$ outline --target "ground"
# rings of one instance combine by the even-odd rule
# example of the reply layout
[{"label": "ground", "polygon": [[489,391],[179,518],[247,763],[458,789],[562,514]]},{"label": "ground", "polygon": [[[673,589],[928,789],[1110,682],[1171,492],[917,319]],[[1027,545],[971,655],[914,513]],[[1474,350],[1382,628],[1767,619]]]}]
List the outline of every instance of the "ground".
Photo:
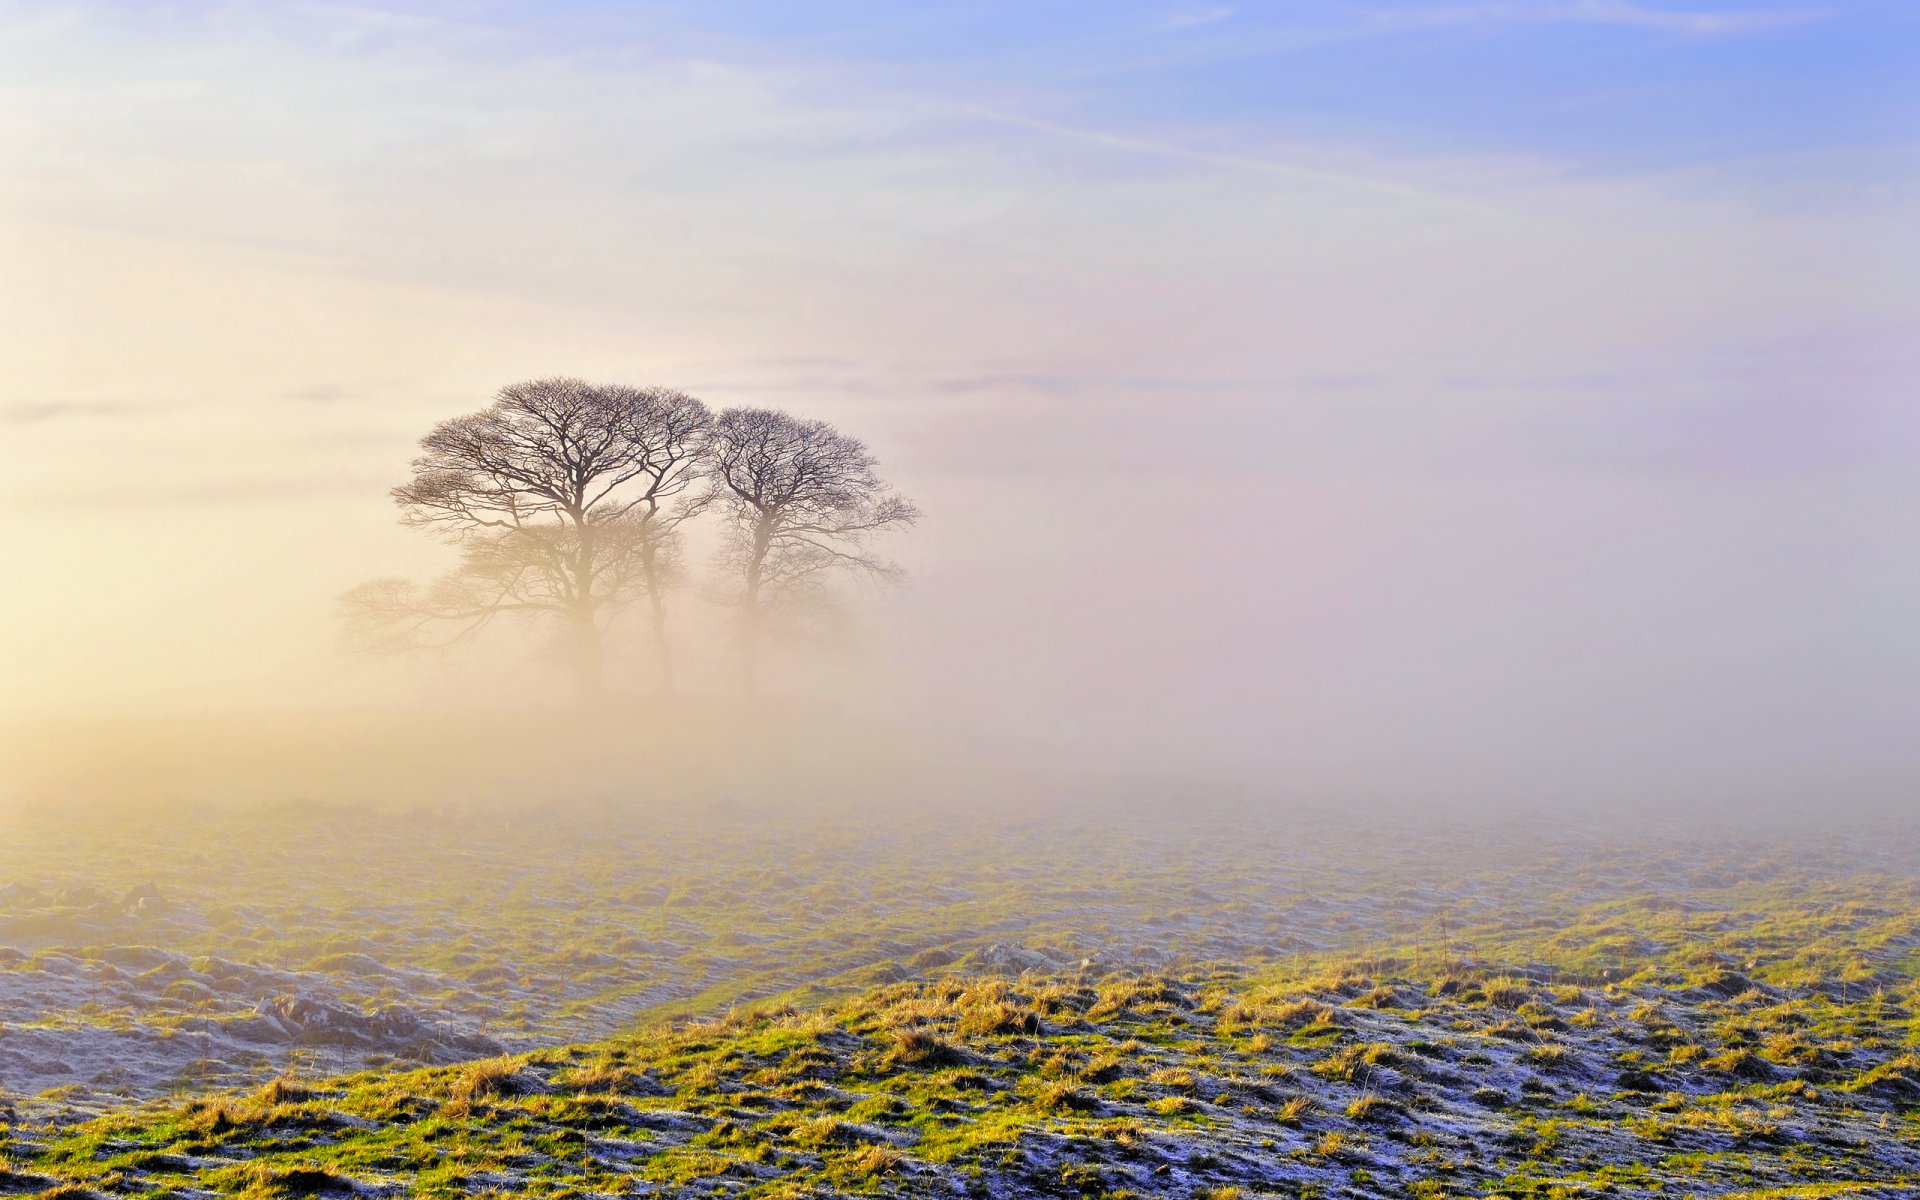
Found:
[{"label": "ground", "polygon": [[1920,1194],[1920,1062],[1911,1051],[1920,907],[1914,837],[1896,824],[1847,831],[1597,826],[1545,817],[1372,816],[1208,800],[1030,802],[1010,796],[956,815],[945,805],[768,806],[721,798],[693,807],[366,809],[321,806],[44,812],[13,818],[0,859],[0,1059],[9,1188],[23,1193],[75,1184],[100,1193],[736,1194],[1619,1195]]}]

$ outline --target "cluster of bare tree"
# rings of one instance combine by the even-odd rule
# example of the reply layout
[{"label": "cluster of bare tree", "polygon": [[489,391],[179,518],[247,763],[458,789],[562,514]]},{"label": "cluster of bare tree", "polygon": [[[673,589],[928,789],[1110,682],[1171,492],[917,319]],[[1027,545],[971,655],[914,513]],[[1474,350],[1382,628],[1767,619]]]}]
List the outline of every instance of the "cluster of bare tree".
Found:
[{"label": "cluster of bare tree", "polygon": [[668,598],[684,574],[684,530],[698,517],[718,522],[720,597],[737,609],[744,684],[753,689],[762,642],[772,627],[822,610],[832,573],[847,571],[887,578],[899,569],[871,549],[879,534],[914,523],[917,510],[876,474],[877,461],[863,443],[828,424],[769,409],[733,408],[714,414],[701,400],[672,389],[601,385],[559,377],[510,385],[484,410],[442,422],[424,437],[408,482],[392,490],[406,522],[434,533],[459,548],[459,565],[425,588],[403,579],[374,580],[343,595],[342,606],[357,632],[382,649],[447,643],[470,636],[503,616],[534,616],[561,630],[584,697],[604,687],[604,634],[617,613],[644,604],[663,686],[672,686],[673,658],[668,632]]}]

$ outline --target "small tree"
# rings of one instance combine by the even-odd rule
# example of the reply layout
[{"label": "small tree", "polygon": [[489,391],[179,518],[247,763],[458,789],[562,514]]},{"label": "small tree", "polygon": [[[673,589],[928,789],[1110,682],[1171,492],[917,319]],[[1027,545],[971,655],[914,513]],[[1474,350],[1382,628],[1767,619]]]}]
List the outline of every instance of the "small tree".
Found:
[{"label": "small tree", "polygon": [[718,510],[724,522],[721,564],[737,582],[744,684],[750,692],[755,687],[759,652],[768,617],[821,598],[830,572],[849,570],[875,577],[895,577],[900,568],[870,551],[872,540],[888,530],[913,525],[918,510],[876,474],[877,461],[864,444],[823,421],[799,419],[779,410],[735,408],[723,411],[714,422],[709,473],[713,484],[704,501]]},{"label": "small tree", "polygon": [[691,511],[683,502],[707,442],[711,418],[701,401],[672,390],[598,386],[575,379],[557,378],[510,385],[484,410],[442,422],[423,438],[411,479],[391,492],[407,523],[434,533],[461,548],[459,566],[424,590],[404,580],[375,580],[342,597],[348,615],[384,647],[459,640],[510,613],[550,618],[563,627],[580,694],[590,698],[603,688],[603,634],[610,617],[645,594],[653,601],[656,639],[666,663],[664,591],[678,525]]}]

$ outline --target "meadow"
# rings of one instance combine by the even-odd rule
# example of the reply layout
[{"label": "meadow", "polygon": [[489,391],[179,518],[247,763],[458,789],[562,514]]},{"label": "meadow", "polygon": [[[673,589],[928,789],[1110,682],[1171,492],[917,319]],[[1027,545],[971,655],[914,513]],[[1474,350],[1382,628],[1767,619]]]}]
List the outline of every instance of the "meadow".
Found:
[{"label": "meadow", "polygon": [[10,1188],[121,1194],[726,1195],[895,1194],[1447,1195],[1904,1194],[1920,1176],[1920,1060],[1912,1052],[1920,902],[1913,836],[1893,823],[1850,830],[1587,825],[1546,815],[1452,816],[1259,806],[1208,793],[1009,792],[970,803],[851,801],[786,806],[730,795],[685,805],[376,807],[320,804],[43,808],[12,815],[0,858],[0,1078]]}]

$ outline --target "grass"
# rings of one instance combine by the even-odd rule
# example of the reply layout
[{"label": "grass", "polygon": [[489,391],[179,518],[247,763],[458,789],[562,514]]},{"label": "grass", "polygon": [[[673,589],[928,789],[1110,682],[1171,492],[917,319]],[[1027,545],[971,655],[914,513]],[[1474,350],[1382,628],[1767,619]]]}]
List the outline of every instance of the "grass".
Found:
[{"label": "grass", "polygon": [[[0,847],[0,881],[116,897],[152,878],[169,902],[155,913],[39,902],[0,909],[0,1074],[17,1087],[0,1192],[79,1187],[101,1195],[320,1194],[347,1188],[424,1196],[621,1194],[642,1185],[681,1195],[1359,1195],[1791,1195],[1796,1187],[1914,1189],[1920,1097],[1920,891],[1911,832],[1696,841],[1565,828],[1379,828],[1336,816],[1194,806],[1181,810],[1008,811],[961,824],[907,805],[884,821],[823,821],[816,810],[707,817],[584,809],[506,828],[485,808],[399,818],[369,810],[183,811],[108,824],[50,812],[24,821]],[[267,1029],[262,1014],[303,1011],[294,999],[323,1005],[327,1022]]]},{"label": "grass", "polygon": [[[397,1190],[424,1196],[462,1196],[489,1189],[553,1197],[620,1191],[642,1181],[685,1195],[972,1194],[1322,1194],[1559,1196],[1689,1194],[1791,1195],[1796,1180],[1900,1190],[1920,1186],[1920,1136],[1908,1088],[1911,989],[1852,1002],[1780,992],[1738,1011],[1682,988],[1607,983],[1532,996],[1543,1018],[1595,1011],[1601,1033],[1558,1022],[1560,1040],[1517,1049],[1496,1030],[1505,1017],[1483,999],[1497,975],[1441,996],[1440,981],[1408,975],[1391,981],[1405,1007],[1364,1004],[1379,982],[1349,997],[1352,980],[1305,979],[1347,1040],[1333,1051],[1277,1040],[1252,1058],[1239,1036],[1241,1016],[1280,985],[1268,975],[1218,968],[1186,974],[1117,978],[1091,988],[1062,979],[963,979],[890,984],[816,1010],[777,1005],[655,1025],[617,1038],[436,1069],[279,1083],[244,1095],[140,1106],[75,1126],[31,1128],[14,1154],[31,1178],[108,1195],[149,1196],[197,1191],[272,1197]],[[1718,1062],[1760,1022],[1799,1006],[1851,1038],[1845,1056],[1762,1086]],[[1715,1054],[1687,1065],[1669,1092],[1612,1088],[1648,1033],[1632,1016],[1651,1007],[1665,1023],[1712,1042]],[[1488,1105],[1480,1093],[1491,1078],[1516,1102]]]}]

